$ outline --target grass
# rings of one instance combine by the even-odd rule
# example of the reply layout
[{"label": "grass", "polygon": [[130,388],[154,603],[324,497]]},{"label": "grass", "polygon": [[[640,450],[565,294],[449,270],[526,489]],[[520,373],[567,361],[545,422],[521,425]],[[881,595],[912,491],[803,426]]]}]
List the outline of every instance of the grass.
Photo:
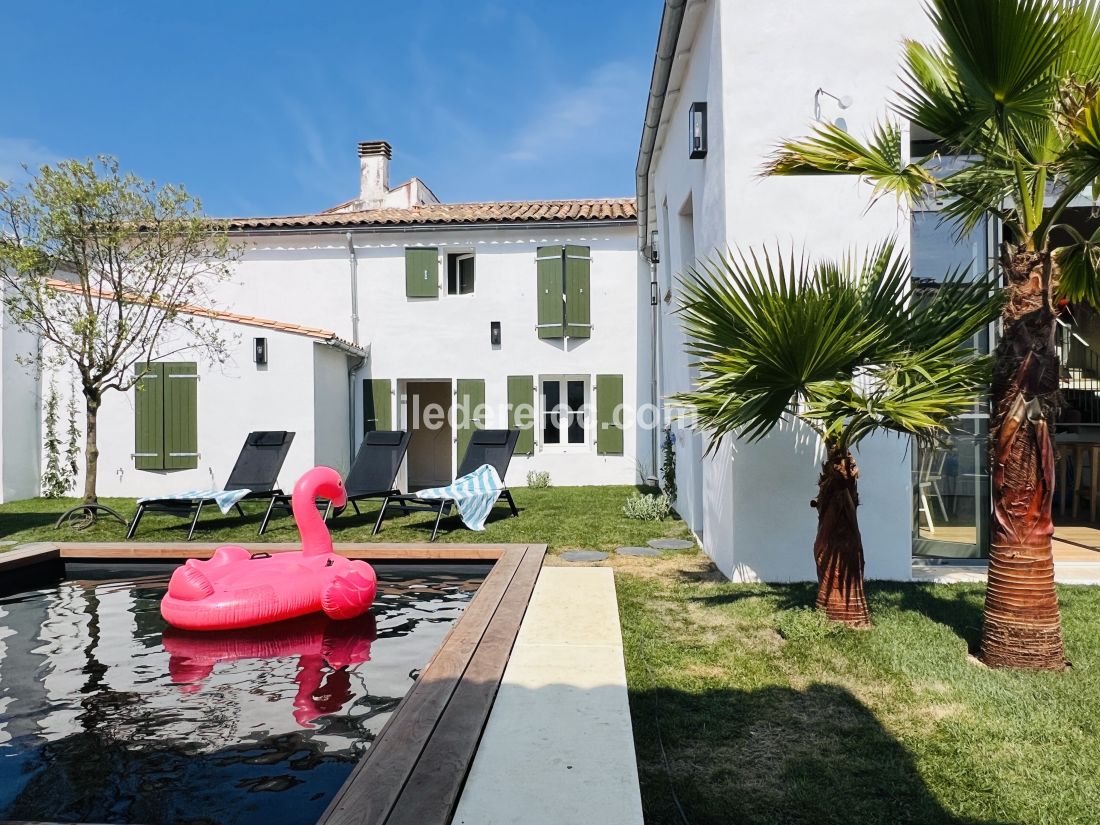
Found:
[{"label": "grass", "polygon": [[[627,497],[639,488],[628,486],[556,487],[540,489],[513,489],[513,495],[521,512],[518,518],[511,518],[506,507],[498,505],[482,533],[466,529],[455,514],[443,519],[438,541],[461,543],[548,543],[552,552],[573,549],[611,550],[619,546],[644,544],[649,539],[663,537],[691,538],[685,525],[676,518],[650,523],[624,518],[620,510]],[[0,505],[0,541],[123,541],[126,528],[110,519],[102,519],[86,530],[53,529],[58,515],[78,500],[37,498]],[[386,519],[378,536],[371,535],[380,502],[367,502],[360,517],[349,510],[329,523],[335,542],[427,542],[435,515],[423,512]],[[299,538],[293,520],[287,513],[272,522],[264,536],[256,535],[266,504],[242,502],[247,517],[223,516],[216,507],[205,508],[195,541],[295,541]],[[183,542],[186,538],[189,520],[161,515],[144,516],[134,540],[157,542]],[[134,499],[105,499],[101,502],[113,507],[129,519],[135,510]]]},{"label": "grass", "polygon": [[814,590],[808,585],[740,585],[718,580],[697,553],[664,559],[652,564],[616,562],[630,696],[647,823],[683,823],[673,793],[690,823],[789,823],[885,825],[889,823],[1095,823],[1100,802],[1100,588],[1064,587],[1059,590],[1071,670],[1061,674],[1033,674],[987,670],[969,656],[980,626],[984,586],[872,583],[868,590],[876,627],[866,632],[829,627],[811,608]]}]

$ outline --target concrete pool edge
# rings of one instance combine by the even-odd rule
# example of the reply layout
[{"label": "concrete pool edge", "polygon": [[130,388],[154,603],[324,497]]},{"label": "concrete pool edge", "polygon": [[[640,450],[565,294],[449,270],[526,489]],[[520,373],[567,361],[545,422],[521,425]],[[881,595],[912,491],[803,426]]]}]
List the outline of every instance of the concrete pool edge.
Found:
[{"label": "concrete pool edge", "polygon": [[[445,825],[450,822],[541,568],[546,545],[514,544],[439,547],[425,544],[344,544],[335,545],[337,553],[377,562],[493,562],[493,566],[461,616],[451,628],[444,641],[319,820],[319,825],[397,825],[403,822]],[[59,561],[163,561],[208,557],[219,544],[99,543],[50,543],[38,542],[0,553],[0,574]],[[298,549],[296,544],[247,543],[240,545],[254,552],[277,552]]]}]

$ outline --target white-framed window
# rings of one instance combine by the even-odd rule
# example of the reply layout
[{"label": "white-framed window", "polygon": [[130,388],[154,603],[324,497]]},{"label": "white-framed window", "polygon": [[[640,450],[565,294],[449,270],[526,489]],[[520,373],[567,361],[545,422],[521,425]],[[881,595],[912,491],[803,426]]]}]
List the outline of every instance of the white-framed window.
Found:
[{"label": "white-framed window", "polygon": [[447,295],[462,295],[474,293],[475,273],[475,255],[471,252],[460,252],[447,254]]},{"label": "white-framed window", "polygon": [[586,449],[589,443],[590,380],[588,376],[542,376],[539,383],[541,444],[545,449]]}]

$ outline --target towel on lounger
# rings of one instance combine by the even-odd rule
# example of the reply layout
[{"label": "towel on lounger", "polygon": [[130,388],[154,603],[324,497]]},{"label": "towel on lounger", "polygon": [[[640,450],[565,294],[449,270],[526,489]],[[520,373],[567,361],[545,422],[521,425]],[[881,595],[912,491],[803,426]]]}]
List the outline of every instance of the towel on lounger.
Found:
[{"label": "towel on lounger", "polygon": [[420,490],[416,494],[417,498],[454,501],[463,522],[471,530],[482,531],[487,518],[501,492],[505,487],[493,465],[484,464],[468,474],[457,479],[448,486]]},{"label": "towel on lounger", "polygon": [[190,501],[203,501],[212,500],[216,503],[223,514],[227,514],[239,501],[248,495],[251,491],[247,489],[224,490],[206,489],[164,496],[154,496],[138,499],[138,504],[150,502],[179,501],[183,503]]}]

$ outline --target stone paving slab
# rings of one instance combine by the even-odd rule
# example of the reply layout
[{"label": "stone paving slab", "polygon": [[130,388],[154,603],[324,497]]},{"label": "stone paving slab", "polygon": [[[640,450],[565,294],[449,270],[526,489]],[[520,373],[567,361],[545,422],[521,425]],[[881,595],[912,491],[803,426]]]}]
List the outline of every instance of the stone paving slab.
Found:
[{"label": "stone paving slab", "polygon": [[647,542],[650,547],[661,550],[685,550],[693,548],[695,546],[693,542],[681,539],[654,539]]},{"label": "stone paving slab", "polygon": [[642,825],[643,821],[613,573],[609,568],[543,567],[539,577],[453,820],[456,825]]},{"label": "stone paving slab", "polygon": [[601,561],[608,558],[608,553],[600,551],[586,550],[580,550],[576,551],[567,551],[560,554],[561,558],[567,561],[576,562],[584,562]]},{"label": "stone paving slab", "polygon": [[631,556],[654,557],[660,557],[662,554],[660,550],[649,547],[641,547],[630,546],[617,548],[615,552],[620,555]]}]

